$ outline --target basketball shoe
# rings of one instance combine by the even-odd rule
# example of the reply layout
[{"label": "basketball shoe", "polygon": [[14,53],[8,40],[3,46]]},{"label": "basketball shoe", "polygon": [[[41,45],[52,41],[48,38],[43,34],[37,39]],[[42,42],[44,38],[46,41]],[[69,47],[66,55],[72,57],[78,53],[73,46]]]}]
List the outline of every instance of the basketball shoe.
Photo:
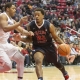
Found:
[{"label": "basketball shoe", "polygon": [[66,72],[66,75],[64,75],[65,80],[71,80],[68,74]]}]

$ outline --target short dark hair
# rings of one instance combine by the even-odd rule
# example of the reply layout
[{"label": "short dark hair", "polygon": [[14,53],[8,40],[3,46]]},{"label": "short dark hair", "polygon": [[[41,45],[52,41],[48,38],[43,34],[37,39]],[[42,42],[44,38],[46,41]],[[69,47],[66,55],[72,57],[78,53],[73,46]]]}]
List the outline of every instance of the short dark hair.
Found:
[{"label": "short dark hair", "polygon": [[43,16],[45,14],[44,9],[40,8],[36,8],[34,12],[36,11],[40,11]]},{"label": "short dark hair", "polygon": [[12,5],[16,5],[15,4],[11,2],[7,2],[5,5],[5,12],[6,10],[6,9],[11,7]]}]

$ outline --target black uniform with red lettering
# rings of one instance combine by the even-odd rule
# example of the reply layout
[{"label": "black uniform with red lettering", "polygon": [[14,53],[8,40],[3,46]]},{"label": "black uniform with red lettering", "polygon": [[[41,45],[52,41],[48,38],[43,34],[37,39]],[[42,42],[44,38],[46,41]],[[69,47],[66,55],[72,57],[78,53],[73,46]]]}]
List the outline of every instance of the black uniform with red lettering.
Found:
[{"label": "black uniform with red lettering", "polygon": [[34,31],[34,36],[32,37],[33,43],[34,54],[37,52],[41,52],[45,55],[45,59],[46,61],[54,63],[54,65],[58,68],[64,73],[65,73],[64,66],[58,61],[57,56],[57,52],[56,48],[53,43],[52,40],[52,38],[49,30],[50,24],[51,23],[46,20],[43,20],[43,24],[42,24],[41,28],[38,28],[38,27],[36,23],[36,21],[32,21],[30,24],[30,29],[33,33]]}]

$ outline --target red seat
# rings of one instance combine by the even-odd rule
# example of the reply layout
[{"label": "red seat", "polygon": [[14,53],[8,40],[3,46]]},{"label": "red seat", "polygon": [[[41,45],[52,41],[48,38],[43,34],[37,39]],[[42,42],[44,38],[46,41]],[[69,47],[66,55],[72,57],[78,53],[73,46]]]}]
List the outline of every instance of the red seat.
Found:
[{"label": "red seat", "polygon": [[70,17],[71,19],[75,19],[74,15],[70,15]]},{"label": "red seat", "polygon": [[59,3],[66,3],[66,0],[58,0]]},{"label": "red seat", "polygon": [[60,26],[62,29],[66,29],[66,25],[62,23]]},{"label": "red seat", "polygon": [[61,6],[66,6],[66,3],[60,3]]},{"label": "red seat", "polygon": [[57,6],[57,9],[65,9],[67,7],[65,6]]},{"label": "red seat", "polygon": [[55,12],[52,14],[55,14],[57,16],[61,13],[59,12]]},{"label": "red seat", "polygon": [[67,7],[65,6],[61,6],[62,9],[65,9]]}]

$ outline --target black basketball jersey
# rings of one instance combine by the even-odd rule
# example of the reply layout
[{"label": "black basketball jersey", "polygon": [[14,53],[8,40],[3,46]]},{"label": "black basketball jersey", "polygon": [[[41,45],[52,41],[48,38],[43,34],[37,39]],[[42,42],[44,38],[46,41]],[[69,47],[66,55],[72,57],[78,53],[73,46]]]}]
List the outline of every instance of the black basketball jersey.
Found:
[{"label": "black basketball jersey", "polygon": [[33,42],[33,46],[47,46],[52,43],[52,38],[50,34],[49,28],[50,26],[50,22],[49,22],[46,20],[44,20],[44,23],[41,28],[38,28],[35,21],[32,21],[30,24],[30,29],[33,33],[34,31],[34,36],[32,38]]}]

